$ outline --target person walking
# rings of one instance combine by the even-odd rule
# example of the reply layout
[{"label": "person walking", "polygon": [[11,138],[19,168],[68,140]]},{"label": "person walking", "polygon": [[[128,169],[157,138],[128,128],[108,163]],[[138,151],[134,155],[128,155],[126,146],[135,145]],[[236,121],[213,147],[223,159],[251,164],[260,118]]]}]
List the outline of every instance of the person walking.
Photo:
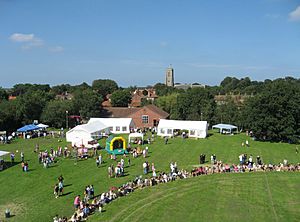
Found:
[{"label": "person walking", "polygon": [[11,162],[12,165],[14,163],[15,155],[13,152],[10,154]]},{"label": "person walking", "polygon": [[62,196],[63,194],[63,183],[61,180],[58,185],[59,189],[59,195]]},{"label": "person walking", "polygon": [[22,151],[20,154],[21,158],[21,162],[24,162],[24,153]]},{"label": "person walking", "polygon": [[59,196],[59,189],[58,184],[55,184],[54,188],[54,192],[55,198],[58,198]]}]

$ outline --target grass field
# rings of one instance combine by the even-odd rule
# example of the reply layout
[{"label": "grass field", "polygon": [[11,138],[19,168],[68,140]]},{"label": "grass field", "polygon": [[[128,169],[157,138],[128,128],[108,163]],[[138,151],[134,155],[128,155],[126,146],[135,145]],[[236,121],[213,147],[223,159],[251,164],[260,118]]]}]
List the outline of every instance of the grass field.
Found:
[{"label": "grass field", "polygon": [[[254,174],[222,175],[202,176],[197,178],[180,181],[140,190],[125,198],[121,198],[105,207],[106,212],[88,218],[92,221],[183,221],[196,221],[208,219],[212,221],[238,221],[243,220],[250,221],[299,221],[300,209],[300,173],[256,173]],[[25,158],[29,163],[29,173],[23,173],[20,164],[9,168],[0,173],[1,194],[0,199],[0,222],[3,218],[5,209],[9,208],[14,216],[8,221],[51,221],[56,214],[70,216],[73,212],[73,199],[78,194],[83,194],[85,185],[94,184],[96,194],[107,190],[112,186],[117,186],[130,180],[137,175],[141,175],[144,158],[131,159],[132,166],[125,169],[125,176],[120,178],[107,178],[107,167],[112,161],[107,158],[106,151],[102,151],[105,162],[100,168],[96,168],[95,160],[91,159],[79,161],[76,165],[74,160],[60,158],[58,162],[45,170],[38,162],[38,157],[33,151],[36,143],[38,142],[41,150],[55,148],[59,145],[64,146],[66,142],[58,142],[57,139],[40,139],[25,140],[21,139],[7,145],[0,145],[0,150],[19,151],[16,155],[16,161],[20,160],[20,151],[25,151]],[[208,157],[213,153],[217,154],[217,158],[227,163],[238,163],[238,155],[242,153],[260,155],[264,162],[281,163],[285,157],[292,163],[300,162],[300,155],[295,155],[295,145],[280,143],[266,143],[250,141],[250,148],[241,147],[241,143],[248,138],[244,135],[227,136],[216,134],[201,140],[175,138],[170,140],[168,145],[164,145],[163,140],[156,138],[154,144],[149,145],[149,156],[147,160],[154,163],[158,171],[169,170],[169,162],[177,161],[179,168],[190,169],[199,163],[199,155],[204,152]],[[55,199],[53,195],[53,187],[61,173],[65,179],[65,196]]]}]

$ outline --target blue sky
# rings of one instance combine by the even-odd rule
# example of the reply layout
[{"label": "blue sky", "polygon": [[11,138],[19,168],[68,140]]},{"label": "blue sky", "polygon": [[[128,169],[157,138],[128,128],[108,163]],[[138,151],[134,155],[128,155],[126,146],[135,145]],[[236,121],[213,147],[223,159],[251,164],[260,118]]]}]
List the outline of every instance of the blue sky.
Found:
[{"label": "blue sky", "polygon": [[300,79],[300,0],[250,0],[246,1],[228,0],[110,0],[74,0],[70,1],[56,0],[0,0],[0,87],[11,87],[18,83],[47,83],[51,85],[66,83],[73,85],[85,82],[91,84],[93,80],[107,78],[115,80],[121,86],[144,86],[164,81],[165,69],[171,64],[175,71],[175,82],[188,83],[197,82],[210,85],[217,85],[227,76],[244,77],[248,76],[253,80],[272,79],[289,75]]}]

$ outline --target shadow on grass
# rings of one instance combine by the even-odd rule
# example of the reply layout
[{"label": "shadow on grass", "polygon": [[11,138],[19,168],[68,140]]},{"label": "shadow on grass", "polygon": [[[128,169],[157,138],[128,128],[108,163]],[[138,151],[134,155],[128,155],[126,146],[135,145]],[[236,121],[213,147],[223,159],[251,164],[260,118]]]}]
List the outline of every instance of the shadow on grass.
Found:
[{"label": "shadow on grass", "polygon": [[5,170],[11,167],[13,167],[20,164],[21,162],[16,161],[14,162],[10,162],[4,161],[2,170],[0,170],[0,172]]},{"label": "shadow on grass", "polygon": [[65,193],[64,193],[60,196],[66,196],[75,192],[73,191]]},{"label": "shadow on grass", "polygon": [[66,184],[68,185],[64,185],[64,187],[68,187],[73,185],[71,184]]}]

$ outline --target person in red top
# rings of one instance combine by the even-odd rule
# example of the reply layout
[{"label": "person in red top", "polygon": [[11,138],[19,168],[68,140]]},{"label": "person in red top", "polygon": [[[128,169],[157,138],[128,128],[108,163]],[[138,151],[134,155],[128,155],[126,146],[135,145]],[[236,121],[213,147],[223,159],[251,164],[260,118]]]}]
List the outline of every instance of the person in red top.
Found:
[{"label": "person in red top", "polygon": [[77,209],[80,205],[80,195],[77,195],[74,200],[74,207]]}]

